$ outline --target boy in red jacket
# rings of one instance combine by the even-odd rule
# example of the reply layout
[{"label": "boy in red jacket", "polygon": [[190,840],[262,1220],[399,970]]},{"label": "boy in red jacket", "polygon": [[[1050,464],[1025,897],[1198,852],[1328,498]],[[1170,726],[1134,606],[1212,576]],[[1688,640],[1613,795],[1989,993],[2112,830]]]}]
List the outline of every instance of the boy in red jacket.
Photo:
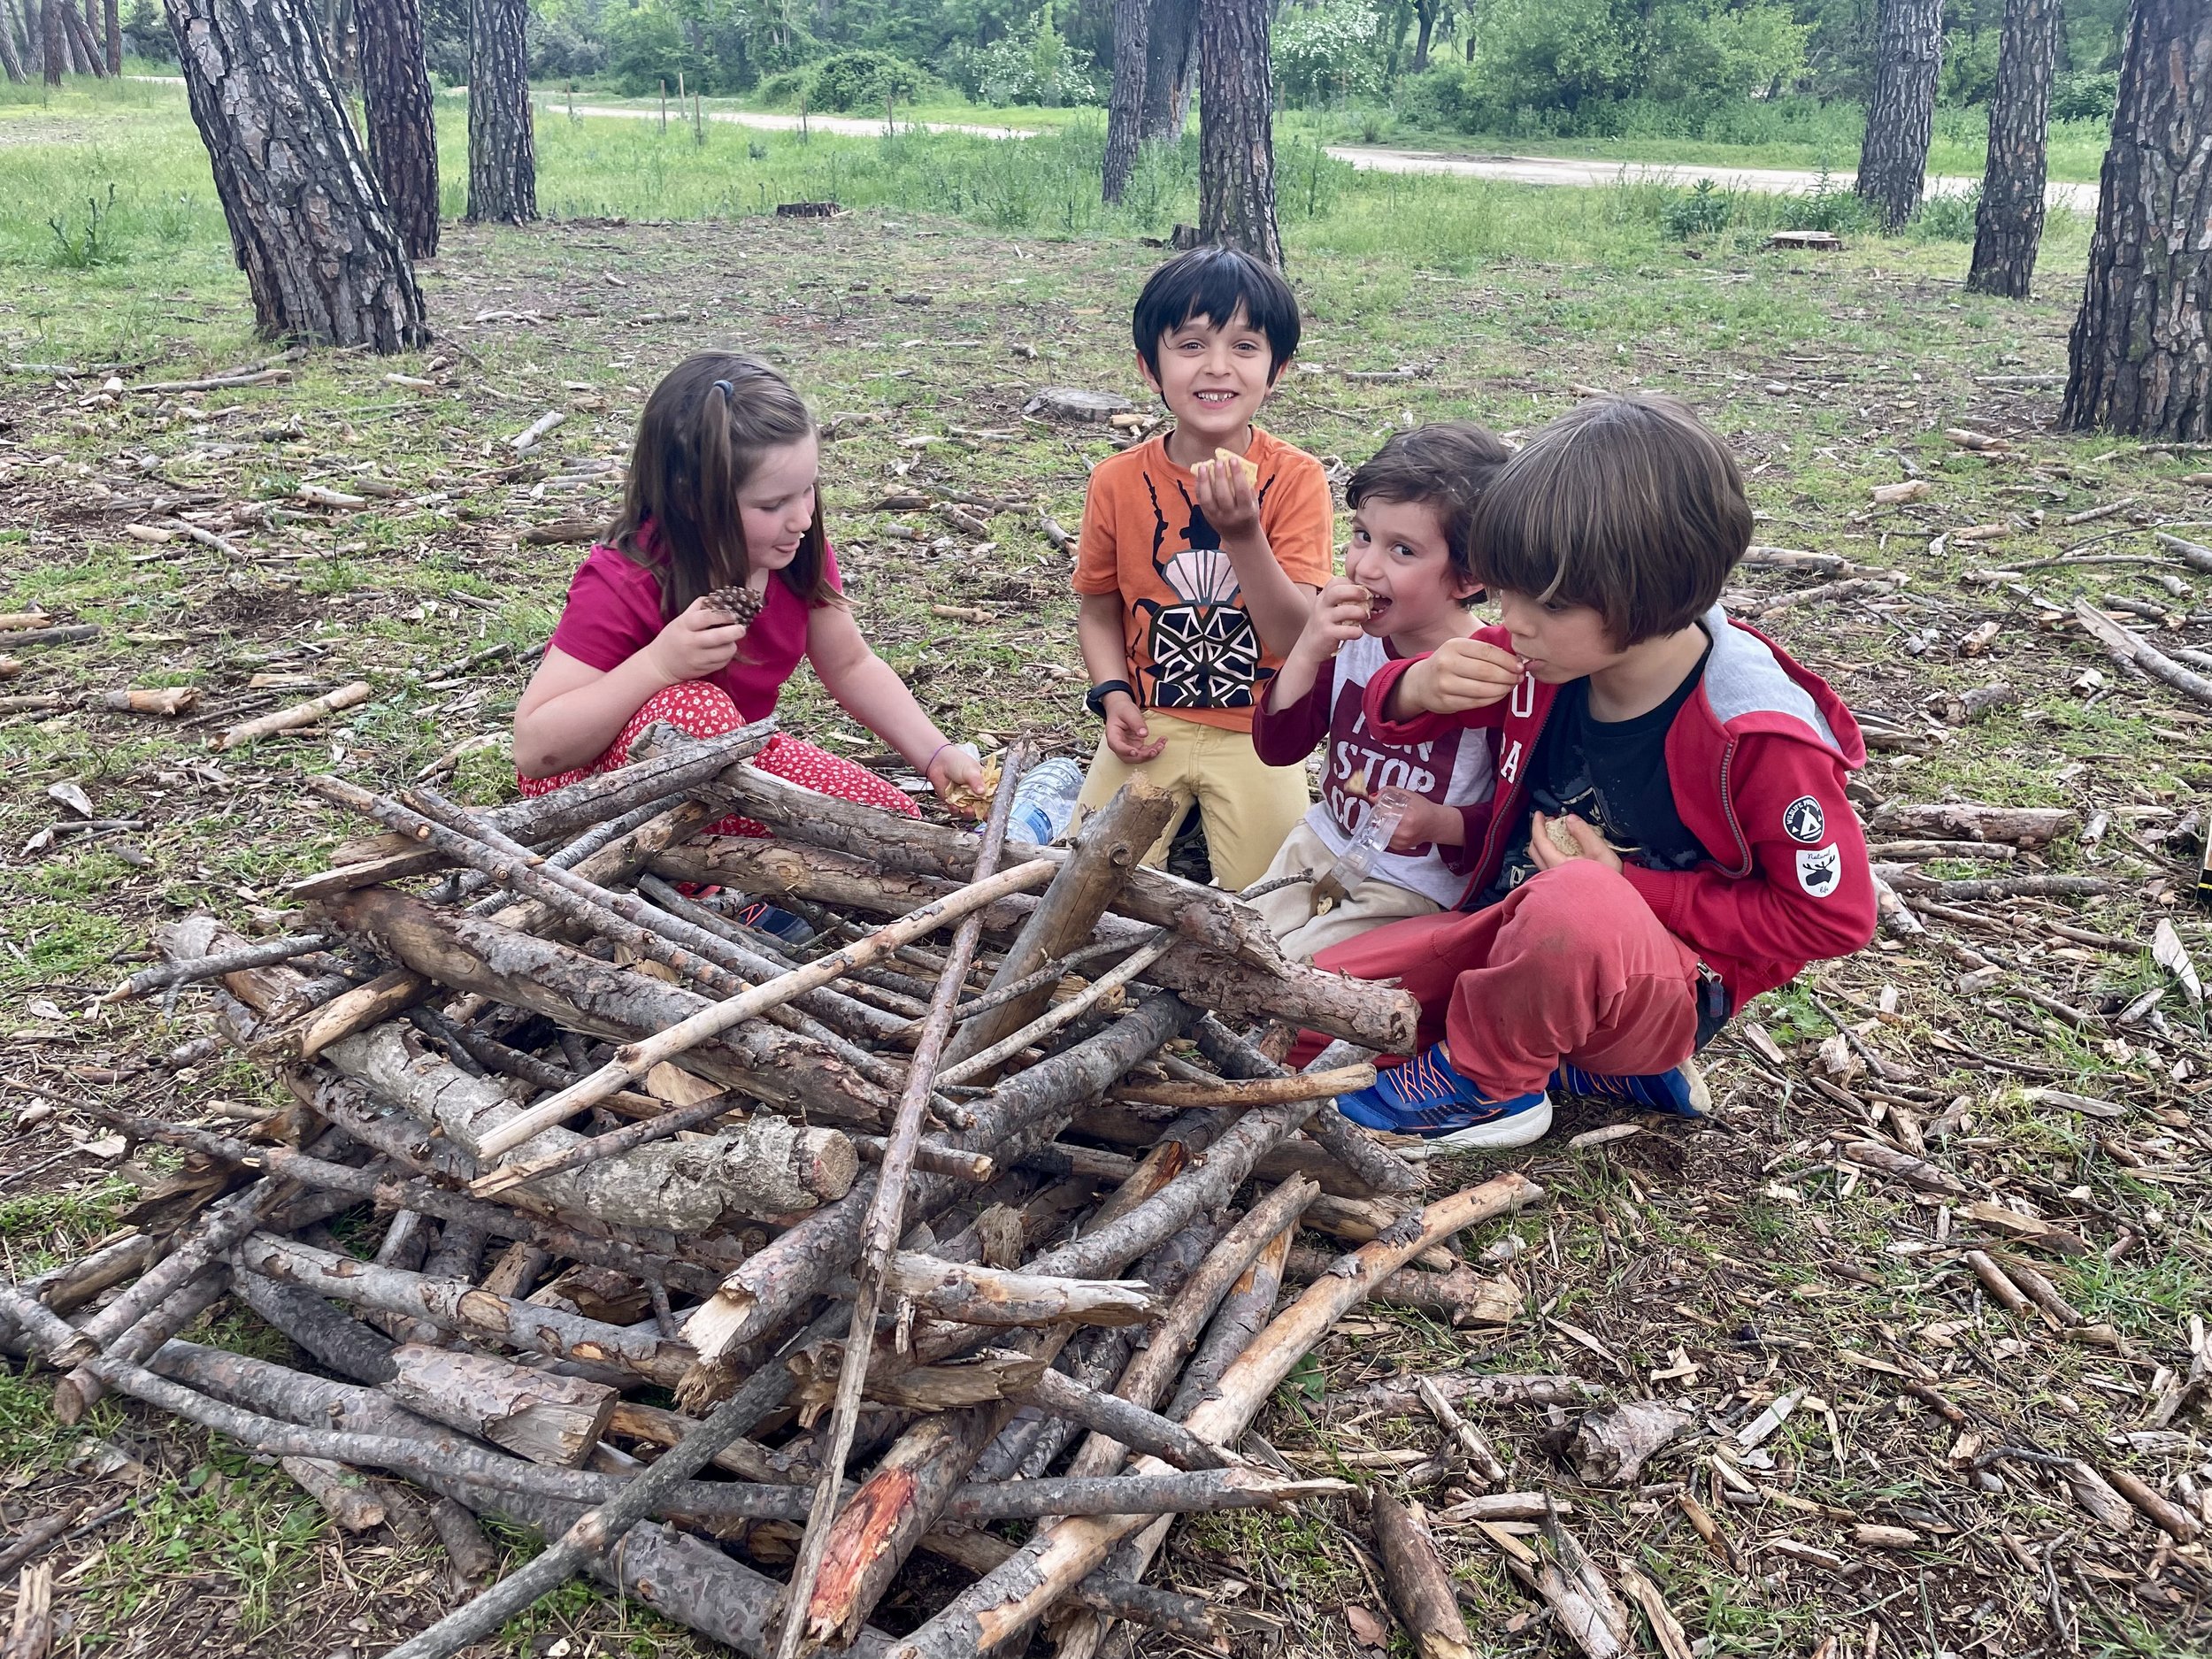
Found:
[{"label": "boy in red jacket", "polygon": [[1737,468],[1723,444],[1678,400],[1647,396],[1589,402],[1540,431],[1486,490],[1472,530],[1471,568],[1498,603],[1502,624],[1377,671],[1364,695],[1367,722],[1384,741],[1417,743],[1460,726],[1494,727],[1499,793],[1488,831],[1457,910],[1388,924],[1317,956],[1315,965],[1368,979],[1398,980],[1422,1002],[1424,1053],[1338,1104],[1361,1124],[1475,1148],[1525,1145],[1550,1128],[1549,1088],[1695,1114],[1705,1102],[1691,1057],[1747,999],[1791,979],[1809,960],[1850,954],[1872,939],[1878,910],[1864,842],[1843,786],[1865,753],[1853,718],[1827,685],[1717,605],[1723,584],[1748,546],[1752,520]]}]

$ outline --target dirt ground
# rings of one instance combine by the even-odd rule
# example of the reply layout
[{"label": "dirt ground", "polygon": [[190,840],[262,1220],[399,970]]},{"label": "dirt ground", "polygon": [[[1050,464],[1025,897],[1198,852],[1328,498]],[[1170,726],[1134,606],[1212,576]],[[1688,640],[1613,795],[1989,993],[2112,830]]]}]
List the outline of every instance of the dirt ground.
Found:
[{"label": "dirt ground", "polygon": [[[1463,275],[1327,259],[1293,272],[1310,310],[1307,342],[1265,420],[1345,473],[1399,424],[1462,415],[1523,433],[1594,388],[1679,391],[1729,435],[1752,479],[1761,543],[1869,569],[1747,567],[1731,597],[1870,717],[1878,750],[1854,794],[1924,913],[1924,932],[1828,964],[1742,1011],[1709,1052],[1717,1115],[1690,1127],[1571,1103],[1551,1139],[1520,1154],[1438,1161],[1438,1187],[1521,1168],[1548,1202],[1463,1243],[1517,1284],[1524,1311],[1504,1326],[1454,1331],[1383,1308],[1350,1318],[1259,1425],[1284,1463],[1399,1490],[1428,1508],[1484,1654],[1571,1651],[1507,1563],[1532,1524],[1478,1522],[1433,1421],[1380,1384],[1424,1371],[1566,1374],[1606,1398],[1678,1404],[1687,1425],[1625,1488],[1583,1485],[1567,1448],[1580,1409],[1467,1405],[1509,1470],[1495,1491],[1545,1492],[1602,1567],[1639,1566],[1702,1654],[2196,1654],[2212,1643],[2212,1563],[2102,1486],[2116,1471],[2212,1525],[2205,1430],[2208,1046],[2200,997],[2148,954],[2159,921],[2202,962],[2207,929],[2192,902],[2212,769],[2205,701],[2123,671],[2070,618],[2083,595],[2165,648],[2212,645],[2206,566],[2152,533],[2205,540],[2212,458],[2052,433],[2069,312],[2056,297],[2009,308],[1959,293],[1956,249],[1873,248],[1825,258],[1761,253],[1572,269],[1508,262]],[[1024,416],[1042,385],[1140,393],[1125,334],[1129,301],[1156,252],[1125,243],[1032,244],[903,213],[828,221],[452,228],[426,285],[439,343],[396,362],[332,352],[274,362],[289,378],[197,395],[134,388],[259,365],[231,288],[180,291],[173,334],[124,365],[68,363],[0,375],[0,608],[100,626],[97,640],[20,647],[0,725],[0,971],[12,996],[0,1044],[0,1238],[19,1276],[114,1227],[164,1173],[71,1109],[87,1096],[196,1121],[270,1088],[244,1064],[204,1051],[202,1003],[101,1005],[161,921],[207,907],[255,933],[283,928],[280,887],[357,826],[301,794],[300,775],[326,769],[381,786],[443,772],[479,802],[512,793],[504,726],[581,546],[526,536],[608,512],[641,393],[683,352],[710,344],[761,351],[789,372],[823,418],[831,531],[864,629],[949,732],[990,746],[1027,732],[1086,752],[1068,569],[1043,520],[1072,528],[1108,431]],[[335,1530],[272,1469],[128,1409],[59,1428],[39,1377],[0,1379],[7,1532],[82,1498],[89,1529],[55,1549],[64,1653],[316,1658],[379,1652],[461,1594],[436,1546]],[[1236,1654],[1354,1654],[1395,1642],[1363,1517],[1341,1507],[1187,1523],[1156,1576],[1231,1609]],[[683,1655],[693,1639],[573,1586],[484,1653]],[[2054,842],[1939,850],[1896,810],[1952,800],[2070,810]],[[371,695],[311,731],[216,753],[208,741],[236,721],[359,680]],[[867,762],[880,747],[802,679],[783,708],[788,727]],[[2053,1312],[2005,1312],[1964,1257],[1986,1248],[2047,1278]],[[32,311],[72,302],[58,273],[0,303],[0,357],[17,357]],[[107,711],[104,692],[189,685],[198,706],[175,720]],[[875,504],[905,490],[969,502],[955,514]],[[566,420],[527,452],[508,441],[554,411]],[[303,485],[361,497],[357,508],[303,503]],[[898,1631],[928,1610],[902,1597],[879,1620]],[[1885,505],[1872,490],[1916,480],[1918,498]],[[237,1323],[220,1340],[284,1345]]]}]

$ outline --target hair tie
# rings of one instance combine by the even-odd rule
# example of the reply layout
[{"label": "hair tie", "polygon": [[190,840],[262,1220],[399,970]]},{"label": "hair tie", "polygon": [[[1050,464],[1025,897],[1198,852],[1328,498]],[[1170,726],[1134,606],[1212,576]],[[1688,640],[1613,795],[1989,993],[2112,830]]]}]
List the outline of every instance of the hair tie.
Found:
[{"label": "hair tie", "polygon": [[727,401],[733,401],[733,387],[731,380],[725,379],[714,380],[713,387],[720,391]]}]

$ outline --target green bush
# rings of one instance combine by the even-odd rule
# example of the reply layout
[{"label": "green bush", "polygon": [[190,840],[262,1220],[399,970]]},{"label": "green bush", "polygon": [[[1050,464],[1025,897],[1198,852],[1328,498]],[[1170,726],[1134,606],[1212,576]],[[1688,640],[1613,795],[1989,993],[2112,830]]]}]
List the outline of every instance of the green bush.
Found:
[{"label": "green bush", "polygon": [[2109,123],[2116,108],[2118,75],[2115,71],[2093,71],[2061,73],[2054,81],[2049,114],[2053,122],[2078,120]]},{"label": "green bush", "polygon": [[963,58],[960,77],[974,85],[974,96],[993,105],[1034,104],[1050,108],[1099,104],[1103,95],[1089,52],[1070,45],[1059,32],[1050,3],[1041,6],[1022,27],[1014,28]]},{"label": "green bush", "polygon": [[780,72],[763,80],[757,88],[757,101],[769,108],[796,108],[810,102],[812,87],[812,71],[806,68],[795,68]]},{"label": "green bush", "polygon": [[808,103],[812,107],[841,111],[881,110],[887,100],[912,104],[930,81],[925,70],[891,52],[863,50],[837,53],[813,65]]},{"label": "green bush", "polygon": [[1735,202],[1732,194],[1720,189],[1711,179],[1700,179],[1691,190],[1672,199],[1662,211],[1662,227],[1676,240],[1686,240],[1694,236],[1716,234],[1729,227],[1734,215]]},{"label": "green bush", "polygon": [[1870,230],[1874,221],[1865,204],[1852,191],[1838,188],[1824,167],[1811,190],[1777,197],[1776,227],[1786,229],[1825,231],[1835,234],[1861,234]]},{"label": "green bush", "polygon": [[1912,222],[1910,231],[1924,241],[1970,242],[1975,237],[1981,187],[1976,185],[1957,192],[1940,192],[1928,196]]},{"label": "green bush", "polygon": [[1318,0],[1317,4],[1282,11],[1272,32],[1272,57],[1279,88],[1284,97],[1310,104],[1375,90],[1382,84],[1382,66],[1374,50],[1378,35],[1378,16],[1365,0]]}]

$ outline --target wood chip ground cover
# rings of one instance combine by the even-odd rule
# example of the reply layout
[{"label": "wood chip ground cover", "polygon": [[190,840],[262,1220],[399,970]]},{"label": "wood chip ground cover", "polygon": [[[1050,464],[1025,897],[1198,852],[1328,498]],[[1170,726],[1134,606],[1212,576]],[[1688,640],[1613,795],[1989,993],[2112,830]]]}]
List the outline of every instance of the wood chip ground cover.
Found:
[{"label": "wood chip ground cover", "polygon": [[[1575,1103],[1545,1144],[1503,1158],[1448,1160],[1434,1187],[1522,1168],[1554,1195],[1541,1211],[1463,1242],[1523,1297],[1512,1324],[1459,1332],[1380,1307],[1350,1319],[1260,1426],[1284,1464],[1383,1486],[1423,1505],[1484,1652],[1571,1651],[1511,1562],[1537,1548],[1540,1512],[1486,1517],[1484,1494],[1548,1492],[1600,1571],[1633,1565],[1710,1653],[2193,1653],[2212,1637],[2204,1551],[2134,1511],[2085,1509],[2078,1459],[2212,1522],[2205,1449],[2207,1043],[2200,1014],[2148,950],[2162,917],[2201,962],[2207,933],[2193,907],[2212,710],[2121,669],[2070,618],[2083,595],[2165,649],[2212,642],[2203,571],[2152,534],[2206,540],[2212,458],[2051,434],[2080,232],[2061,227],[2038,302],[2009,307],[1960,295],[1961,249],[1900,242],[1816,258],[1729,249],[1552,267],[1509,258],[1460,273],[1300,249],[1309,339],[1267,421],[1343,472],[1406,420],[1463,415],[1525,431],[1592,388],[1677,390],[1727,432],[1751,475],[1761,543],[1847,562],[1745,569],[1734,600],[1879,722],[1883,745],[1857,787],[1863,810],[1950,800],[2070,809],[2068,833],[2008,857],[1877,828],[1924,926],[1747,1009],[1710,1052],[1717,1120],[1574,1147],[1617,1115]],[[385,788],[443,768],[472,802],[511,795],[506,719],[580,548],[527,533],[604,518],[643,389],[685,350],[714,344],[764,351],[787,369],[824,417],[829,518],[864,628],[949,731],[990,745],[1026,732],[1083,754],[1068,570],[1041,518],[1071,527],[1109,429],[1032,422],[1021,405],[1052,383],[1141,396],[1125,336],[1129,300],[1156,253],[1125,242],[1015,242],[954,221],[879,211],[834,219],[449,230],[426,284],[440,343],[413,358],[278,357],[243,334],[234,280],[195,277],[166,329],[116,357],[69,272],[0,273],[0,358],[70,366],[0,377],[0,609],[102,627],[94,641],[26,646],[2,695],[65,702],[0,718],[1,1238],[16,1276],[104,1232],[165,1172],[159,1155],[112,1146],[70,1102],[90,1096],[186,1119],[250,1110],[267,1084],[202,1047],[203,1004],[97,1006],[163,920],[206,907],[251,933],[282,930],[273,895],[352,829],[295,787],[303,771],[336,770]],[[274,1471],[111,1402],[62,1430],[36,1378],[0,1381],[9,1533],[87,1493],[92,1531],[56,1548],[56,1601],[85,1653],[375,1653],[461,1594],[436,1547],[335,1531]],[[1388,1631],[1388,1601],[1363,1517],[1345,1508],[1199,1518],[1177,1531],[1158,1576],[1237,1614],[1234,1651],[1355,1654]],[[1462,1407],[1507,1471],[1486,1483],[1409,1392],[1413,1374],[1571,1375],[1602,1400]],[[509,1632],[500,1652],[687,1653],[696,1640],[574,1586]],[[1681,1406],[1689,1422],[1622,1490],[1581,1486],[1568,1450],[1586,1409],[1646,1397]],[[227,726],[361,680],[372,695],[316,727],[213,753]],[[784,706],[791,727],[865,761],[879,746],[802,680]],[[2046,1278],[2062,1311],[2005,1312],[1967,1253]],[[198,704],[175,719],[106,711],[102,692],[191,686]],[[196,394],[133,393],[139,382],[217,378],[272,362],[289,378]],[[2002,683],[2017,696],[1955,725],[1964,694]],[[525,452],[508,442],[554,411],[569,419]],[[1919,499],[1878,507],[1872,488],[1916,478]],[[2046,874],[2093,879],[2091,894],[2035,893]],[[2018,896],[1939,884],[2029,879]],[[358,508],[311,504],[303,487],[361,497]],[[99,829],[49,791],[81,787]],[[887,1628],[927,1610],[887,1602]]]}]

